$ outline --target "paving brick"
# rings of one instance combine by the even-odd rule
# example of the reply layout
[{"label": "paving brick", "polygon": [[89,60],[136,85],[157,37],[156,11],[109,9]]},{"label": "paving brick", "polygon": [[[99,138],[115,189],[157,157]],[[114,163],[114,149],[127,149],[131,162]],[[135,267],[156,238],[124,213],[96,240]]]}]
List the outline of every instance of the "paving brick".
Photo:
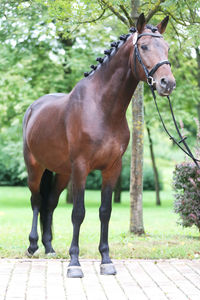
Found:
[{"label": "paving brick", "polygon": [[94,262],[95,270],[96,268],[97,275],[102,286],[108,299],[122,300],[127,299],[127,296],[125,295],[123,290],[119,284],[115,276],[110,275],[107,276],[103,275],[99,275],[100,269],[100,263],[98,262]]},{"label": "paving brick", "polygon": [[107,299],[103,288],[101,283],[100,282],[93,262],[90,263],[86,262],[81,262],[82,268],[83,271],[85,275],[83,279],[82,278],[83,285],[85,289],[86,296],[88,300],[105,300]]},{"label": "paving brick", "polygon": [[140,265],[142,265],[142,266],[145,271],[152,279],[156,284],[163,292],[165,294],[166,298],[172,297],[172,293],[174,295],[176,295],[177,299],[184,298],[186,299],[185,295],[180,290],[173,281],[169,278],[163,273],[161,268],[159,268],[160,263],[156,261],[141,261]]},{"label": "paving brick", "polygon": [[200,291],[188,280],[184,276],[184,274],[182,274],[178,271],[177,270],[175,266],[176,262],[174,259],[173,261],[169,262],[168,261],[162,262],[159,263],[159,266],[167,277],[171,279],[170,280],[174,282],[174,283],[181,292],[185,295],[185,299],[192,299],[197,296],[198,294],[200,299]]},{"label": "paving brick", "polygon": [[128,299],[133,299],[133,298],[137,299],[144,300],[148,299],[144,292],[140,287],[133,277],[131,275],[129,271],[124,263],[124,261],[115,261],[115,264],[117,268],[118,272],[116,276],[117,280],[121,286],[121,287],[123,290]]},{"label": "paving brick", "polygon": [[24,260],[8,259],[0,259],[0,300],[53,300],[57,299],[62,300],[131,300],[145,300],[149,299],[156,300],[164,300],[168,299],[173,300],[200,300],[200,260],[195,260],[191,261],[185,260],[160,260],[156,261],[150,260],[114,260],[117,271],[117,276],[104,276],[100,275],[100,262],[93,260],[82,260],[81,263],[85,278],[70,279],[66,277],[68,261],[56,259],[28,259]]}]

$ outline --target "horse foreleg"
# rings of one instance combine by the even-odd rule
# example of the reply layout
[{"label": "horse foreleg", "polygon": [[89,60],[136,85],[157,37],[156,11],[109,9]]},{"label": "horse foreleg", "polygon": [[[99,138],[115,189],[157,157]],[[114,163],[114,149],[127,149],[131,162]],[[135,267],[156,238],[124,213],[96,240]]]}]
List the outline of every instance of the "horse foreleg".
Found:
[{"label": "horse foreleg", "polygon": [[84,197],[84,192],[86,177],[87,176],[86,172],[86,168],[83,167],[83,164],[82,164],[74,166],[72,172],[72,182],[73,204],[72,216],[73,232],[73,236],[72,241],[69,252],[71,259],[68,268],[67,272],[67,276],[71,278],[80,278],[84,276],[79,262],[79,239],[80,227],[84,219],[85,214]]},{"label": "horse foreleg", "polygon": [[59,197],[61,193],[66,187],[69,180],[70,175],[69,174],[65,175],[62,175],[56,174],[54,183],[53,184],[47,202],[47,206],[46,206],[44,214],[42,227],[43,227],[42,237],[42,241],[45,248],[45,253],[49,255],[55,255],[55,252],[52,246],[52,227],[53,213],[58,203]]},{"label": "horse foreleg", "polygon": [[121,161],[118,161],[113,167],[113,168],[108,171],[106,171],[102,172],[102,176],[103,180],[102,184],[101,201],[101,205],[99,211],[99,215],[101,224],[100,239],[99,250],[101,254],[102,259],[100,269],[100,273],[103,275],[114,275],[116,274],[116,270],[111,260],[109,255],[108,234],[109,223],[111,214],[112,206],[112,192],[121,170]]}]

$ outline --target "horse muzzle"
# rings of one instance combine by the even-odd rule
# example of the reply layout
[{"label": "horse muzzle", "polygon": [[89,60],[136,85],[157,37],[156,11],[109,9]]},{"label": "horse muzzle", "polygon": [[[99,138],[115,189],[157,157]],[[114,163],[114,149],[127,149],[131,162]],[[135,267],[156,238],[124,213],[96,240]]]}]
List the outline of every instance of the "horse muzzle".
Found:
[{"label": "horse muzzle", "polygon": [[162,96],[169,96],[176,87],[176,83],[175,80],[167,77],[163,77],[158,81],[156,81],[156,89],[159,95]]}]

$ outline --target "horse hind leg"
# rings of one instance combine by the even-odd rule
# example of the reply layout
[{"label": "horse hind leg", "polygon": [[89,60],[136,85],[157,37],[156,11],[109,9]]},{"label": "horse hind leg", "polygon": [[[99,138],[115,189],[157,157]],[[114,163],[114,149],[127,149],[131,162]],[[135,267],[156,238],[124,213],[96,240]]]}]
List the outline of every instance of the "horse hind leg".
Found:
[{"label": "horse hind leg", "polygon": [[56,174],[54,180],[53,180],[52,176],[52,172],[45,170],[44,174],[43,175],[41,183],[41,187],[42,203],[40,211],[40,217],[42,232],[42,241],[45,248],[45,254],[50,255],[55,255],[55,252],[52,246],[52,229],[53,213],[58,203],[59,197],[61,193],[66,187],[68,183],[70,175],[71,174],[62,175]]},{"label": "horse hind leg", "polygon": [[38,219],[38,215],[40,210],[42,199],[42,198],[40,194],[40,183],[42,175],[44,170],[38,164],[34,164],[34,165],[28,167],[28,185],[31,192],[31,203],[33,214],[32,224],[31,231],[29,235],[29,240],[30,244],[27,250],[26,254],[30,257],[34,255],[36,255],[36,253],[38,249],[38,233],[37,229]]}]

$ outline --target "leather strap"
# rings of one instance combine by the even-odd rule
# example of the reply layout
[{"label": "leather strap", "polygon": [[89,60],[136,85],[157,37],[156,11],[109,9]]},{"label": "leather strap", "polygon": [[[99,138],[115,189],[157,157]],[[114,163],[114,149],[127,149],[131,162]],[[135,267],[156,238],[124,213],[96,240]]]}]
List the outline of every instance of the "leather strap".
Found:
[{"label": "leather strap", "polygon": [[137,43],[140,38],[144,36],[151,36],[157,38],[164,38],[162,37],[164,36],[151,33],[145,33],[138,35],[137,39],[135,43],[134,54],[134,69],[136,78],[138,77],[137,74],[136,62],[136,58],[142,66],[145,73],[147,79],[147,83],[151,86],[153,86],[154,81],[152,75],[156,72],[158,68],[164,64],[168,64],[171,65],[169,61],[167,60],[162,61],[158,63],[149,71],[148,70],[144,64],[140,55],[140,54]]}]

